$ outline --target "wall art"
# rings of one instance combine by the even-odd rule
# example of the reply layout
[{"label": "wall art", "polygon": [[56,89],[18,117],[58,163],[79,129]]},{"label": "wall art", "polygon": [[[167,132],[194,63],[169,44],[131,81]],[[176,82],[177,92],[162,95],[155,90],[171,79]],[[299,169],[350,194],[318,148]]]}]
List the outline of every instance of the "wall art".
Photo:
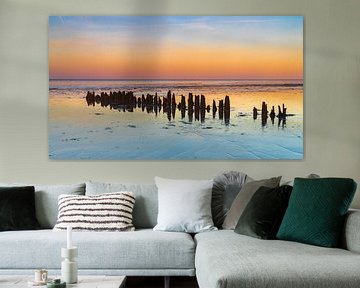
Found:
[{"label": "wall art", "polygon": [[303,16],[49,16],[49,71],[48,130],[49,158],[55,160],[104,159],[121,160],[202,159],[206,160],[257,159],[303,159]]}]

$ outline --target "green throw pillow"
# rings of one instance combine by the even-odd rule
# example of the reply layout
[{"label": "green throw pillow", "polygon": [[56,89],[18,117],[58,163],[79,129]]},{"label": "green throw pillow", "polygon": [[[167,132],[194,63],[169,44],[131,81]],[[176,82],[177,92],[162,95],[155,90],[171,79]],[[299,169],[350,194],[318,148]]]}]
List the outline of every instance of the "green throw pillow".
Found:
[{"label": "green throw pillow", "polygon": [[325,247],[337,247],[339,242],[345,215],[349,208],[355,193],[357,184],[352,179],[344,178],[323,178],[313,179],[295,178],[294,185],[286,212],[277,235],[277,239],[284,240],[295,241]]}]

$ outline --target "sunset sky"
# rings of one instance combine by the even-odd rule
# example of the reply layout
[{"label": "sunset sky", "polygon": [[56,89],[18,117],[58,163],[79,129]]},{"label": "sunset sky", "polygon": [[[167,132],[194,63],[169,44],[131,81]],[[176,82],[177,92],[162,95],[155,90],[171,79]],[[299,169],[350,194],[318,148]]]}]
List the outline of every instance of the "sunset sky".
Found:
[{"label": "sunset sky", "polygon": [[303,79],[303,16],[196,16],[49,16],[49,79]]}]

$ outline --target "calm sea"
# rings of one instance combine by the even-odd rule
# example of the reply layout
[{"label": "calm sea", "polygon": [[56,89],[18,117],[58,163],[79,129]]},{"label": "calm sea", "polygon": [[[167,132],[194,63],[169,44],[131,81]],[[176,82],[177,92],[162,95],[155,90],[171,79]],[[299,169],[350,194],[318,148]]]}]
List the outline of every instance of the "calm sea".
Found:
[{"label": "calm sea", "polygon": [[168,90],[170,90],[177,94],[184,94],[189,93],[202,94],[225,93],[231,94],[231,91],[235,93],[253,91],[257,92],[262,91],[262,92],[278,90],[286,90],[291,89],[302,90],[303,82],[302,80],[49,80],[49,87],[50,91],[55,90],[66,90],[77,91],[92,90],[96,92],[115,90],[128,91],[133,91],[136,93],[150,93],[154,94],[156,92],[161,96],[165,96]]}]

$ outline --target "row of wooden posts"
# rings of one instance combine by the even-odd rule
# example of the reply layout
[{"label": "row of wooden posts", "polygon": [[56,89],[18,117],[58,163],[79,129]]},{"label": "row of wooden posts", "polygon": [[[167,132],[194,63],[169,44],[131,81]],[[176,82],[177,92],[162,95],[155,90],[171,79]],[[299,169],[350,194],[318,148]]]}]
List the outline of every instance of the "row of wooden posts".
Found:
[{"label": "row of wooden posts", "polygon": [[110,109],[116,109],[124,111],[133,112],[137,107],[149,113],[155,113],[156,115],[162,111],[167,114],[169,121],[175,118],[176,110],[181,111],[181,119],[185,118],[186,110],[191,123],[194,115],[196,120],[200,120],[204,123],[206,112],[210,114],[211,110],[213,118],[216,118],[217,112],[220,120],[224,120],[226,125],[229,123],[230,115],[230,99],[227,95],[224,100],[219,100],[218,107],[213,99],[212,110],[210,105],[206,105],[206,100],[204,95],[194,95],[190,92],[187,99],[182,95],[179,103],[176,102],[175,94],[168,90],[166,97],[159,97],[156,92],[155,95],[148,94],[137,98],[132,91],[127,92],[123,91],[111,91],[110,94],[103,92],[99,95],[89,91],[87,92],[86,99],[88,106],[95,106],[95,104],[99,104],[103,107],[110,107]]},{"label": "row of wooden posts", "polygon": [[[278,113],[276,116],[275,112],[275,108],[273,105],[270,113],[269,113],[267,105],[265,102],[262,102],[261,115],[262,126],[266,126],[268,117],[269,115],[273,125],[275,117],[278,117],[278,126],[282,125],[283,127],[286,123],[287,109],[283,103],[282,106],[282,111],[280,106],[278,106]],[[258,116],[259,112],[257,108],[255,106],[253,109],[253,119],[256,120]]]},{"label": "row of wooden posts", "polygon": [[[287,109],[283,103],[282,106],[282,111],[279,105],[278,108],[278,115],[275,114],[275,109],[273,105],[270,114],[269,113],[267,106],[268,105],[264,102],[262,102],[261,117],[263,118],[267,118],[268,116],[269,115],[271,119],[274,119],[275,117],[282,118],[286,117],[286,111]],[[253,116],[254,120],[257,119],[258,111],[258,110],[255,106],[253,109]]]},{"label": "row of wooden posts", "polygon": [[[176,102],[175,94],[168,90],[166,97],[159,97],[156,92],[155,95],[148,94],[138,97],[134,96],[133,92],[118,91],[110,92],[110,94],[102,91],[100,95],[93,92],[88,91],[86,97],[87,104],[90,106],[95,106],[95,104],[99,104],[103,107],[110,107],[110,109],[115,109],[124,111],[132,112],[137,108],[141,108],[143,112],[159,114],[162,111],[167,114],[168,121],[175,118],[176,110],[180,111],[181,115],[181,119],[185,118],[187,112],[189,122],[193,122],[193,116],[197,120],[204,122],[206,113],[212,112],[213,118],[216,118],[217,112],[220,120],[224,120],[225,124],[229,124],[230,118],[230,97],[226,96],[224,100],[219,100],[218,106],[214,99],[211,106],[206,104],[206,100],[204,95],[194,95],[190,92],[186,101],[185,96],[181,95],[180,102]],[[287,108],[282,103],[282,110],[278,105],[278,114],[276,115],[274,105],[269,113],[267,102],[262,102],[261,110],[255,107],[253,109],[253,119],[256,120],[259,114],[261,116],[262,126],[266,125],[269,116],[273,125],[275,117],[278,117],[279,123],[283,125],[286,123]]]}]

